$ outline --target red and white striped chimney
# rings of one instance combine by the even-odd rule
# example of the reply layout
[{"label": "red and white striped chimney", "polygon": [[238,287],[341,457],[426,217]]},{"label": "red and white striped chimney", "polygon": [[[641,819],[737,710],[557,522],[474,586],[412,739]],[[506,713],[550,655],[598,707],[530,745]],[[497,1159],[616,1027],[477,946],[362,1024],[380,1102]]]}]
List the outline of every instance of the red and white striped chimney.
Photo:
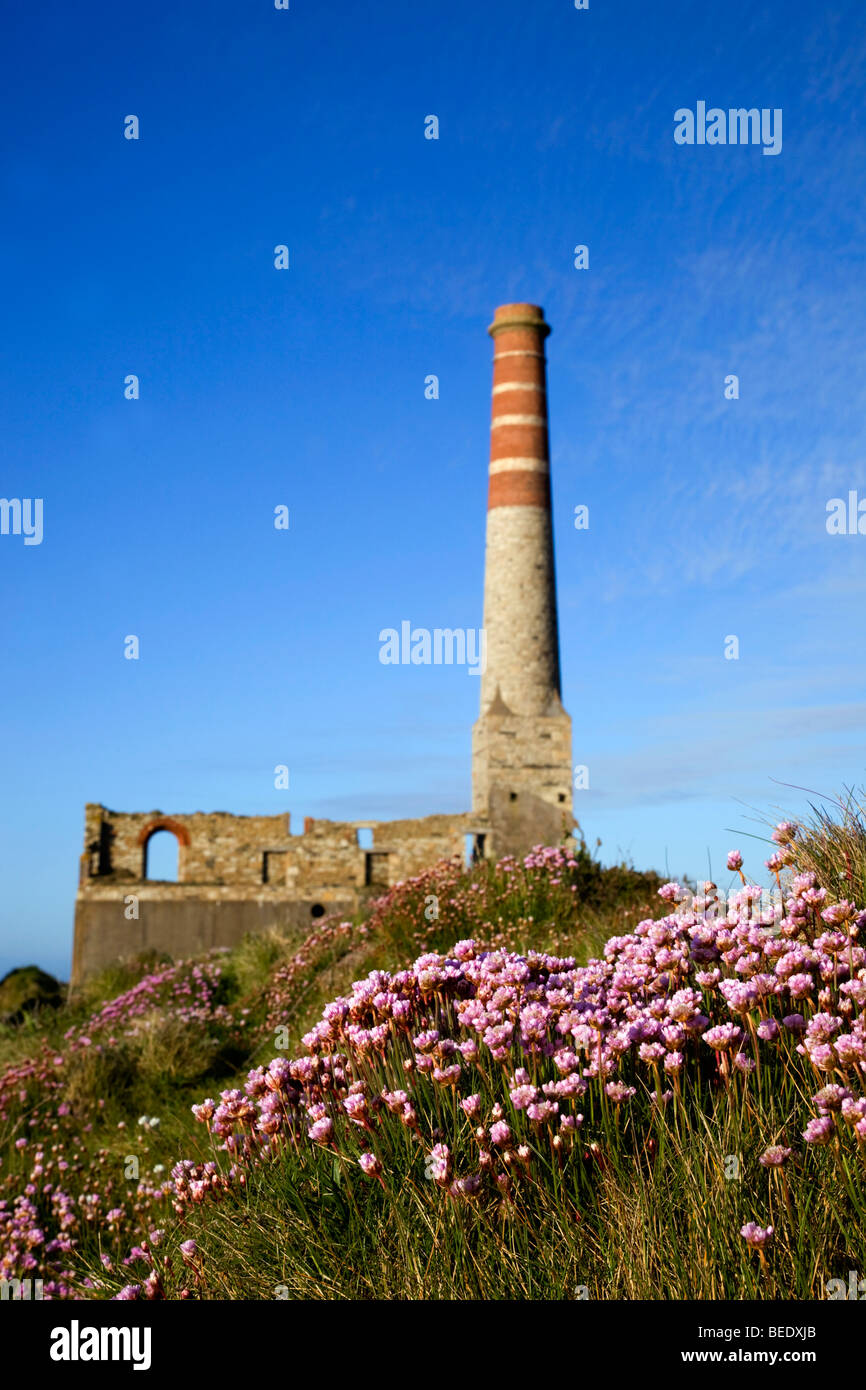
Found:
[{"label": "red and white striped chimney", "polygon": [[540,307],[519,302],[499,307],[488,330],[494,341],[494,358],[484,605],[484,624],[487,634],[487,668],[482,678],[481,716],[497,697],[515,715],[544,715],[560,709],[560,672],[551,511],[547,399],[544,343],[550,331]]}]

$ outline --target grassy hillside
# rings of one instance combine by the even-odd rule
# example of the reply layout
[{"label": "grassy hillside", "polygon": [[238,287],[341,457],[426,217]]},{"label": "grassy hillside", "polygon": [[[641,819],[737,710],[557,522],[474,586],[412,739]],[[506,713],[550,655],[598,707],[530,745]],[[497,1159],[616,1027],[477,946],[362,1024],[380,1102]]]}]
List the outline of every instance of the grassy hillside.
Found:
[{"label": "grassy hillside", "polygon": [[827,1279],[866,1267],[863,1166],[866,1149],[866,972],[863,947],[866,831],[852,801],[838,817],[795,832],[779,826],[769,863],[780,889],[775,903],[748,884],[732,856],[735,892],[722,904],[714,885],[695,892],[627,869],[601,870],[588,853],[550,849],[468,871],[448,862],[389,892],[361,922],[322,921],[302,945],[273,933],[198,962],[145,961],[107,973],[62,1008],[36,1008],[0,1033],[0,1275],[43,1278],[46,1297],[197,1298],[825,1298]]}]

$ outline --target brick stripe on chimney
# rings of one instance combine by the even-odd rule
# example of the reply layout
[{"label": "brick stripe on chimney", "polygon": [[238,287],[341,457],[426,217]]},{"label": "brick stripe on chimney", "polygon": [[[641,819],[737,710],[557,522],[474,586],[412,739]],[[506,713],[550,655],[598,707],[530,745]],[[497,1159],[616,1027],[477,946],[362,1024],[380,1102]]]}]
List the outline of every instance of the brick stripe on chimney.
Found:
[{"label": "brick stripe on chimney", "polygon": [[504,506],[550,507],[548,426],[547,417],[544,340],[550,330],[538,306],[520,303],[498,307],[488,331],[495,342],[491,426],[490,477],[488,509]]},{"label": "brick stripe on chimney", "polygon": [[550,487],[549,476],[546,472],[515,470],[511,469],[505,472],[491,475],[489,485],[488,509],[504,506],[531,506],[550,509]]}]

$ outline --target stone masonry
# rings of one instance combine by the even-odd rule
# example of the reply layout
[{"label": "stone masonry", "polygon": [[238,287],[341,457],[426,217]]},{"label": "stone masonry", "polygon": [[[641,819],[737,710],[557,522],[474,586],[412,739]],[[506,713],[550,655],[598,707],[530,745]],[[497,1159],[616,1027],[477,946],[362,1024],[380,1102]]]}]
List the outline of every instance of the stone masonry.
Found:
[{"label": "stone masonry", "polygon": [[[473,731],[473,811],[388,822],[305,819],[303,835],[293,835],[289,816],[238,816],[226,812],[181,814],[113,812],[96,803],[87,804],[76,911],[71,983],[75,984],[111,962],[152,948],[177,958],[238,943],[247,932],[289,927],[303,937],[325,913],[353,914],[367,900],[449,856],[493,857],[525,853],[533,844],[569,841],[573,831],[570,718],[562,708],[551,517],[544,341],[550,330],[537,306],[516,303],[498,308],[489,331],[494,340],[494,373],[484,606],[488,664],[481,678],[481,712]],[[177,883],[148,879],[148,843],[158,831],[169,831],[178,841]]]},{"label": "stone masonry", "polygon": [[[246,932],[280,926],[296,928],[303,936],[324,913],[352,914],[368,897],[381,895],[392,884],[415,875],[444,857],[465,856],[466,835],[484,835],[487,827],[472,815],[435,815],[418,820],[339,822],[306,818],[302,835],[290,834],[290,816],[240,816],[224,812],[165,815],[158,813],[115,813],[96,803],[86,806],[86,849],[81,857],[72,974],[73,984],[115,959],[152,948],[178,957],[238,943]],[[177,883],[147,879],[147,846],[158,831],[172,832],[179,844]],[[372,833],[372,846],[359,845],[359,830]]]}]

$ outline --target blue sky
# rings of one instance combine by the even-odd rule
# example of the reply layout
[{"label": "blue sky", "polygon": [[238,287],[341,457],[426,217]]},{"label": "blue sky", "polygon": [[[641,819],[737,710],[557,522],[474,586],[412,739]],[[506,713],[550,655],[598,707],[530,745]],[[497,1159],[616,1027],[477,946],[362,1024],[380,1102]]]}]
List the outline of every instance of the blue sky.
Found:
[{"label": "blue sky", "polygon": [[[0,972],[30,959],[66,976],[85,801],[125,810],[213,810],[361,818],[467,809],[478,684],[462,668],[381,666],[377,633],[386,626],[480,626],[492,343],[484,332],[498,303],[539,302],[549,318],[549,392],[564,702],[574,721],[574,759],[591,770],[575,812],[603,859],[700,875],[777,805],[796,815],[808,798],[778,782],[833,792],[864,779],[866,537],[827,535],[826,501],[866,487],[864,28],[861,3],[696,6],[693,0],[593,0],[585,13],[566,0],[381,3],[248,0],[72,7],[54,0],[4,16],[0,240],[2,496],[44,498],[44,543],[0,535],[3,748]],[[673,112],[697,104],[783,109],[783,150],[675,145]],[[124,400],[126,374],[140,375],[141,400]],[[273,247],[288,244],[292,268],[274,270]],[[590,246],[590,270],[573,269],[575,244]],[[273,530],[275,505],[290,507],[289,532]],[[141,660],[124,660],[123,638],[139,635]],[[290,791],[274,789],[275,764],[290,766]],[[123,139],[125,115],[139,115],[141,139]],[[578,503],[591,508],[588,532],[571,524]],[[740,376],[740,400],[724,400],[727,374]],[[440,376],[440,400],[424,399],[427,374]],[[426,115],[439,116],[440,140],[424,140]],[[723,659],[727,635],[739,636],[740,660]]]}]

